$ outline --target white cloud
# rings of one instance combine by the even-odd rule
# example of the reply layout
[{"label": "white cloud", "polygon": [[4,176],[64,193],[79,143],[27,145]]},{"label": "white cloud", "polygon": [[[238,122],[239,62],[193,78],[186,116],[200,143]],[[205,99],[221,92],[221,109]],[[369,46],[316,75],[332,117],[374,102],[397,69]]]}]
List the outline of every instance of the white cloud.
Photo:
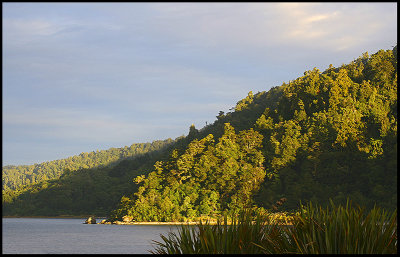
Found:
[{"label": "white cloud", "polygon": [[[282,12],[282,20],[290,20],[291,26],[286,26],[285,29],[288,33],[285,34],[288,40],[296,40],[296,44],[308,44],[309,47],[322,46],[326,49],[340,51],[358,46],[367,44],[373,37],[382,37],[387,36],[380,30],[384,27],[392,27],[388,20],[381,22],[389,16],[394,22],[396,14],[397,5],[386,5],[370,3],[300,3],[294,4],[290,3],[281,3],[279,6]],[[386,7],[382,9],[376,7]]]},{"label": "white cloud", "polygon": [[[22,113],[18,112],[10,113],[3,116],[3,122],[6,128],[19,127],[20,132],[29,137],[38,138],[42,137],[54,140],[81,140],[87,142],[95,142],[99,143],[110,142],[128,142],[137,138],[145,138],[150,139],[154,133],[163,130],[169,133],[173,130],[177,129],[176,125],[161,122],[156,124],[152,121],[139,120],[125,121],[107,114],[94,113],[82,110],[64,109],[44,109],[32,108]],[[6,133],[14,133],[7,128]]]},{"label": "white cloud", "polygon": [[[210,4],[194,3],[182,3],[178,4],[163,4],[153,5],[159,13],[160,27],[160,32],[172,37],[178,37],[182,40],[208,47],[249,47],[264,48],[269,46],[292,45],[294,39],[298,50],[302,47],[313,48],[316,44],[327,49],[349,47],[355,46],[361,41],[369,40],[371,36],[379,32],[382,27],[388,25],[387,20],[381,21],[389,16],[393,19],[396,14],[397,7],[394,3],[381,9],[375,7],[383,4],[375,3],[245,3],[214,3]],[[347,47],[340,44],[344,42],[342,38],[346,38]]]}]

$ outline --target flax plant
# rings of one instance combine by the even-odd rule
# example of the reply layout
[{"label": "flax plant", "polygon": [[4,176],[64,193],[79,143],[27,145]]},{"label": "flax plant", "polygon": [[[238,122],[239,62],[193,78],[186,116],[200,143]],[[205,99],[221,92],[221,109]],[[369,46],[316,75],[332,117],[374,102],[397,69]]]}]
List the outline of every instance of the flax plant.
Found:
[{"label": "flax plant", "polygon": [[311,202],[306,206],[301,205],[300,211],[290,218],[290,224],[279,219],[278,220],[271,215],[257,215],[254,219],[248,210],[237,217],[233,217],[229,225],[226,215],[223,220],[218,220],[217,224],[201,223],[195,226],[180,226],[177,234],[169,232],[167,236],[161,235],[163,242],[154,241],[156,245],[155,250],[149,252],[163,254],[239,254],[286,254],[290,253],[309,254],[374,254],[397,253],[397,209],[391,213],[377,207],[367,212],[361,207],[352,207],[351,201],[348,200],[345,206],[335,206],[331,200],[331,207],[323,208],[319,206],[313,206]]},{"label": "flax plant", "polygon": [[177,234],[169,231],[168,236],[160,235],[164,242],[154,241],[156,245],[155,250],[149,252],[161,254],[250,254],[273,253],[288,253],[287,238],[284,233],[281,225],[277,222],[271,222],[268,216],[264,217],[258,215],[254,220],[249,212],[244,212],[237,217],[232,217],[229,223],[226,215],[223,220],[218,220],[216,224],[212,225],[207,222],[199,224],[195,226],[180,226]]},{"label": "flax plant", "polygon": [[350,200],[348,200],[345,206],[335,206],[331,200],[331,208],[314,207],[311,202],[302,209],[293,226],[288,229],[289,238],[296,246],[296,252],[306,254],[374,254],[397,253],[397,210],[391,213],[377,207],[366,213],[364,208],[358,207],[353,208]]}]

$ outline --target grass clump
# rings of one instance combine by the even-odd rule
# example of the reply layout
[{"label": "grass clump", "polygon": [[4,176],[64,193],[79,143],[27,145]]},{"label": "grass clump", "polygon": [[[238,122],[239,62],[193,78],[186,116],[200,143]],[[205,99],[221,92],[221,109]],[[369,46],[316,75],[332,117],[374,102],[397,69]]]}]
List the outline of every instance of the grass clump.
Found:
[{"label": "grass clump", "polygon": [[347,201],[346,206],[335,206],[331,200],[331,208],[314,207],[311,203],[302,208],[295,220],[293,227],[289,229],[290,240],[294,242],[298,253],[304,253],[317,254],[321,253],[334,254],[374,254],[397,253],[397,209],[391,213],[377,207],[375,207],[367,213],[364,208],[358,207],[352,207],[351,201]]},{"label": "grass clump", "polygon": [[[254,220],[248,211],[242,213],[237,217],[232,217],[229,223],[226,215],[223,220],[219,219],[216,224],[212,225],[208,222],[199,224],[195,226],[180,225],[177,234],[173,232],[169,232],[167,236],[160,235],[164,242],[154,241],[156,245],[155,250],[149,252],[161,254],[230,254],[241,253],[239,254],[251,253],[258,254],[267,252],[270,253],[280,253],[285,247],[279,244],[285,243],[283,227],[279,226],[280,222],[272,222],[268,216],[265,217],[258,215]],[[271,244],[265,242],[270,240]]]},{"label": "grass clump", "polygon": [[362,207],[352,207],[351,200],[344,206],[335,206],[331,200],[331,206],[326,208],[309,204],[305,206],[301,205],[300,211],[290,218],[290,226],[285,220],[277,219],[270,215],[257,215],[253,217],[250,211],[245,211],[236,217],[232,217],[229,224],[226,216],[214,225],[203,223],[193,226],[181,225],[177,233],[169,232],[167,236],[161,235],[163,242],[155,241],[155,249],[150,253],[167,254],[285,254],[291,253],[308,254],[330,254],[363,253],[372,254],[397,253],[397,209],[390,213],[380,208],[375,207],[367,213]]}]

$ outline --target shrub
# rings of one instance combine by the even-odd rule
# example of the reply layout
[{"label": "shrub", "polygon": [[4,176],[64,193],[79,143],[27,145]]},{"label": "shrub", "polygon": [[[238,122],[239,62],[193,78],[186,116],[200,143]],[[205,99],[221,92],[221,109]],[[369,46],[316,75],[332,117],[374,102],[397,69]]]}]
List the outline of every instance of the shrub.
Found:
[{"label": "shrub", "polygon": [[295,219],[294,226],[289,228],[288,234],[291,240],[296,244],[297,253],[307,253],[316,254],[320,253],[333,254],[356,254],[358,253],[371,254],[397,253],[397,208],[392,214],[376,206],[366,214],[364,209],[358,206],[353,209],[351,201],[347,200],[346,206],[335,206],[331,200],[331,208],[314,207],[311,203],[301,209],[300,213]]},{"label": "shrub", "polygon": [[392,214],[376,206],[366,214],[364,208],[358,207],[353,208],[350,200],[346,202],[346,206],[335,206],[331,200],[331,207],[324,208],[317,206],[313,206],[311,202],[305,206],[301,205],[300,211],[289,219],[293,225],[287,225],[288,218],[282,219],[277,219],[272,215],[257,215],[254,219],[249,211],[244,211],[237,217],[232,217],[229,224],[226,214],[223,221],[219,219],[215,225],[201,222],[195,226],[181,225],[177,233],[169,232],[167,236],[161,235],[163,242],[154,241],[156,245],[155,250],[149,252],[163,254],[226,254],[233,253],[252,254],[319,253],[327,254],[360,253],[373,253],[377,254],[390,253],[397,253],[397,208]]}]

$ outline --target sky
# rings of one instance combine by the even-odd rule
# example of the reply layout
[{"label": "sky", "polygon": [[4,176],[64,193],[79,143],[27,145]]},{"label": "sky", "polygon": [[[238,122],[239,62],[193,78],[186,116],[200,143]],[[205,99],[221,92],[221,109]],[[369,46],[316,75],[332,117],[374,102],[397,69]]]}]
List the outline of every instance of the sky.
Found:
[{"label": "sky", "polygon": [[214,122],[219,111],[227,112],[251,91],[255,94],[297,78],[315,67],[323,72],[331,64],[336,67],[351,62],[366,52],[372,54],[381,49],[392,49],[397,43],[397,2],[335,3],[169,3],[165,2],[155,3],[30,3],[2,2],[2,165],[27,165],[65,158],[82,153],[178,137],[187,134],[192,123],[198,129]]}]

